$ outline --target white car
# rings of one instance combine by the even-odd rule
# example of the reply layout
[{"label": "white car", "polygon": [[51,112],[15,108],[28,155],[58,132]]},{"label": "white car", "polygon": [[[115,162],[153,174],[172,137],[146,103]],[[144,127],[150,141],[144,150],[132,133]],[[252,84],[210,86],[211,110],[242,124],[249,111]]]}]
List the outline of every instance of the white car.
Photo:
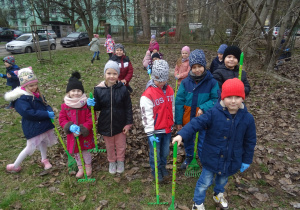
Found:
[{"label": "white car", "polygon": [[[27,33],[22,35],[15,40],[7,43],[6,45],[6,49],[7,51],[13,53],[11,54],[18,53],[30,53],[34,51],[35,51],[35,46],[33,38],[31,33]],[[39,39],[39,43],[41,50],[48,50],[50,45],[50,50],[55,50],[56,48],[56,41],[50,36],[49,35],[47,39],[47,34],[38,34]],[[49,37],[49,47],[48,44],[48,39]]]}]

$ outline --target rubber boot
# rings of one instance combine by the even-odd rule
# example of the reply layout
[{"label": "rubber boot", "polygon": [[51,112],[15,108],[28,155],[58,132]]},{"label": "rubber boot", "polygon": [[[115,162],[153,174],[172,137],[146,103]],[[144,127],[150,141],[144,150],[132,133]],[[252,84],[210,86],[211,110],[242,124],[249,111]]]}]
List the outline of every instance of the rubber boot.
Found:
[{"label": "rubber boot", "polygon": [[190,164],[193,159],[193,156],[186,156],[186,158],[182,164],[181,163],[180,169],[182,170],[186,169],[189,164]]},{"label": "rubber boot", "polygon": [[97,57],[97,60],[100,60],[99,54]]},{"label": "rubber boot", "polygon": [[94,61],[94,57],[91,61],[91,63],[92,65]]}]

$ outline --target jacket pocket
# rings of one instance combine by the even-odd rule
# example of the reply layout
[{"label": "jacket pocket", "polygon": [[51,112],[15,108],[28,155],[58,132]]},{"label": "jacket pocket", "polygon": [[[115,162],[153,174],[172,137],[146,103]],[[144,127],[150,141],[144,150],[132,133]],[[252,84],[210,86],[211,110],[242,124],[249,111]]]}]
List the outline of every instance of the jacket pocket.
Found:
[{"label": "jacket pocket", "polygon": [[215,172],[219,171],[219,169],[221,149],[216,147],[216,146],[204,143],[203,146],[204,149],[202,150],[201,161],[202,165],[207,168],[214,171]]}]

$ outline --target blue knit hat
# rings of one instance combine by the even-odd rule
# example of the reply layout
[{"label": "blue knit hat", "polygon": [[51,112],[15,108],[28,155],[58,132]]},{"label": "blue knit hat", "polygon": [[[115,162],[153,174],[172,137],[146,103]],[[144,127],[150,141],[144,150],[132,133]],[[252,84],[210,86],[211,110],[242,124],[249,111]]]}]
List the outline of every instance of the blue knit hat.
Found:
[{"label": "blue knit hat", "polygon": [[15,65],[15,60],[14,56],[8,56],[3,58],[3,62],[6,62],[12,65]]},{"label": "blue knit hat", "polygon": [[118,43],[117,44],[116,43],[114,47],[115,51],[117,49],[122,49],[124,52],[124,46],[122,44]]},{"label": "blue knit hat", "polygon": [[199,64],[204,67],[206,67],[206,62],[205,55],[203,51],[204,50],[195,49],[197,50],[192,51],[189,56],[189,64],[191,68],[195,64]]},{"label": "blue knit hat", "polygon": [[217,52],[221,54],[224,54],[225,49],[228,47],[226,44],[221,44]]}]

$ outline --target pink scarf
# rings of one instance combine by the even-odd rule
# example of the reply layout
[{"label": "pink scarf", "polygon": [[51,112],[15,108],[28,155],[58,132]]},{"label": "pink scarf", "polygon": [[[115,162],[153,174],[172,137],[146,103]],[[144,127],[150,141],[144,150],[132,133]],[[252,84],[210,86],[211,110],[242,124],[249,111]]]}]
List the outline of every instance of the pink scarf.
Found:
[{"label": "pink scarf", "polygon": [[64,101],[66,105],[72,108],[80,108],[84,106],[85,105],[87,101],[87,97],[85,93],[79,98],[70,98],[67,94],[64,98]]},{"label": "pink scarf", "polygon": [[[39,98],[40,95],[39,92],[30,92],[35,96],[33,97]],[[21,87],[21,89],[27,92],[25,88],[23,87]]]}]

